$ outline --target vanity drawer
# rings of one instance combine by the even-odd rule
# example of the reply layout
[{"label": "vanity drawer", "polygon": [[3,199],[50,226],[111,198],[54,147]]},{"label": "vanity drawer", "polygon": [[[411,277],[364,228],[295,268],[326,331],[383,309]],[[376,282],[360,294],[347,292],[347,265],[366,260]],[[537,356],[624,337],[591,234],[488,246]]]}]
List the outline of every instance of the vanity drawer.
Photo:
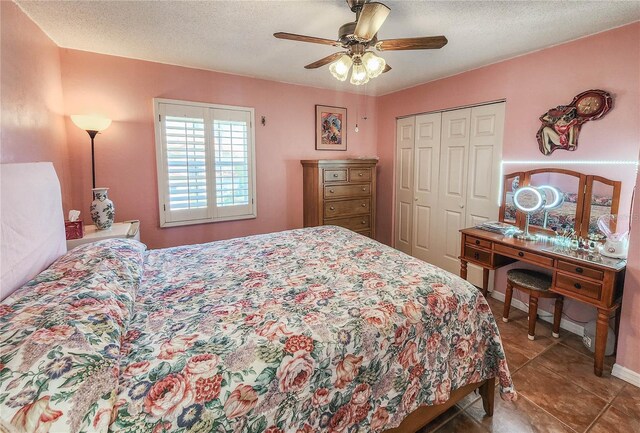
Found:
[{"label": "vanity drawer", "polygon": [[491,247],[491,242],[486,240],[481,239],[470,236],[465,236],[465,243],[475,245],[481,247],[490,249]]},{"label": "vanity drawer", "polygon": [[370,228],[370,218],[369,214],[364,216],[355,217],[347,218],[341,218],[337,219],[325,220],[325,224],[335,225],[339,226],[355,231],[359,231],[366,230]]},{"label": "vanity drawer", "polygon": [[324,189],[324,196],[326,199],[337,198],[355,197],[362,196],[369,196],[371,192],[371,188],[370,184],[362,184],[360,185],[347,185],[325,186]]},{"label": "vanity drawer", "polygon": [[371,179],[371,169],[369,168],[351,168],[349,171],[349,177],[350,181],[354,182],[361,181],[370,181]]},{"label": "vanity drawer", "polygon": [[369,198],[364,198],[362,199],[339,201],[329,201],[324,203],[324,214],[325,218],[329,218],[363,214],[369,214],[371,207]]},{"label": "vanity drawer", "polygon": [[557,268],[561,270],[586,277],[591,278],[598,280],[602,280],[605,274],[601,271],[587,267],[582,266],[577,264],[563,261],[558,261]]},{"label": "vanity drawer", "polygon": [[338,169],[326,170],[326,168],[323,172],[323,176],[324,182],[345,182],[347,179],[347,169]]},{"label": "vanity drawer", "polygon": [[491,264],[491,252],[475,248],[469,245],[465,245],[464,252],[464,258],[477,263],[484,264],[490,266]]},{"label": "vanity drawer", "polygon": [[520,250],[519,249],[499,244],[496,244],[494,248],[496,252],[505,255],[524,261],[550,267],[553,266],[553,259],[548,257]]},{"label": "vanity drawer", "polygon": [[568,291],[597,300],[600,299],[602,288],[601,284],[592,282],[569,275],[558,272],[556,275],[556,287]]}]

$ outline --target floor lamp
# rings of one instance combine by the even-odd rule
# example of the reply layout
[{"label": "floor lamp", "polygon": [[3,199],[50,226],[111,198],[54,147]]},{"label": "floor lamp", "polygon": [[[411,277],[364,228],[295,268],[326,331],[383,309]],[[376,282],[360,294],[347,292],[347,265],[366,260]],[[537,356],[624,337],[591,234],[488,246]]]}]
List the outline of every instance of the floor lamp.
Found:
[{"label": "floor lamp", "polygon": [[103,116],[93,114],[91,115],[71,115],[71,119],[75,125],[84,130],[88,133],[91,139],[92,172],[92,188],[96,189],[95,174],[94,140],[97,133],[104,130],[109,127],[112,121],[110,119]]}]

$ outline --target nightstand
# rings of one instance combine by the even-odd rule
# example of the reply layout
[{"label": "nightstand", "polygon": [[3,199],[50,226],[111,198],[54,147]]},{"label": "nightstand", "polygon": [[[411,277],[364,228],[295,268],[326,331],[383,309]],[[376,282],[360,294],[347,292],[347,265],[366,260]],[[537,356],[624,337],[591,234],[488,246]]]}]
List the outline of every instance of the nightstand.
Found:
[{"label": "nightstand", "polygon": [[138,219],[121,223],[114,223],[110,229],[106,230],[97,230],[96,225],[91,225],[85,226],[84,237],[79,239],[74,239],[66,241],[68,251],[80,245],[112,238],[130,238],[140,241],[139,223]]}]

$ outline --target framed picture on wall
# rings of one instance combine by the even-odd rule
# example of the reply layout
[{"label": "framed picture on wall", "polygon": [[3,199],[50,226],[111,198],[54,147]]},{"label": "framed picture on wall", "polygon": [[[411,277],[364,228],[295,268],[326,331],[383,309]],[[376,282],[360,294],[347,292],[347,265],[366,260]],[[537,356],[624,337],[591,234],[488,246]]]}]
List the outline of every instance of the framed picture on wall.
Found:
[{"label": "framed picture on wall", "polygon": [[336,150],[347,151],[347,109],[345,108],[326,106],[320,105],[316,105],[316,150]]}]

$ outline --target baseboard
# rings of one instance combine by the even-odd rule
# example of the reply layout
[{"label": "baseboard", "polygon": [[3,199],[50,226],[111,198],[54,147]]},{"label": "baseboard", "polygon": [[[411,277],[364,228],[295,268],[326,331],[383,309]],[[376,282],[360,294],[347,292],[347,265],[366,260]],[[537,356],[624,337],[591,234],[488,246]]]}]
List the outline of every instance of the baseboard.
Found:
[{"label": "baseboard", "polygon": [[[582,337],[584,334],[584,327],[562,317],[560,327],[563,329]],[[528,313],[528,308],[526,304],[514,297],[512,299],[511,306],[524,312]],[[553,323],[553,316],[551,313],[543,312],[539,314],[539,318],[544,321],[549,323]],[[490,294],[490,296],[504,303],[505,294],[494,290]],[[503,318],[496,318],[496,320],[500,320]]]},{"label": "baseboard", "polygon": [[613,367],[612,371],[612,375],[633,385],[640,388],[640,373],[631,370],[620,365],[616,363]]}]

